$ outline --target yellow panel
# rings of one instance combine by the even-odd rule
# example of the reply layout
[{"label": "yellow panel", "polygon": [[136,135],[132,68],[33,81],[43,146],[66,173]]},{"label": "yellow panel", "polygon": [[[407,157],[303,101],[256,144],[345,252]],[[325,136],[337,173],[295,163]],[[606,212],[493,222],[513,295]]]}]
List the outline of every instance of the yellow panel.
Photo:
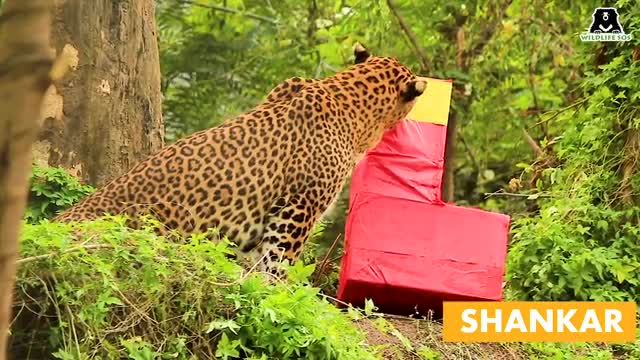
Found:
[{"label": "yellow panel", "polygon": [[452,82],[448,80],[421,77],[420,79],[427,81],[427,86],[425,92],[417,99],[416,103],[411,111],[407,116],[408,119],[416,121],[436,123],[436,124],[447,125],[451,98],[452,86]]}]

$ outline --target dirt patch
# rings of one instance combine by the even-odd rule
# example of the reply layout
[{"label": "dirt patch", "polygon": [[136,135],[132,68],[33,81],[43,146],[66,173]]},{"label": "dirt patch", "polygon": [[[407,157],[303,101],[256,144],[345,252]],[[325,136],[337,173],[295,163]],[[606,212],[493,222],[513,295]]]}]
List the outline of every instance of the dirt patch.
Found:
[{"label": "dirt patch", "polygon": [[358,327],[366,333],[370,344],[380,348],[385,359],[406,360],[440,359],[445,360],[523,360],[529,358],[518,344],[501,344],[497,343],[483,344],[445,343],[442,339],[442,325],[436,321],[398,317],[386,318],[362,319],[355,322]]}]

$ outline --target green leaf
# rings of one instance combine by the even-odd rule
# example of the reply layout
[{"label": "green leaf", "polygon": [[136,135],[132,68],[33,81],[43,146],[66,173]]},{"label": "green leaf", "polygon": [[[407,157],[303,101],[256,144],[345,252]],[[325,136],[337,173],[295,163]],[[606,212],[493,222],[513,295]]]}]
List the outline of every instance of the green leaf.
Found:
[{"label": "green leaf", "polygon": [[372,300],[367,298],[366,300],[365,298],[365,306],[364,311],[366,316],[371,316],[376,309],[377,311],[377,307],[374,304]]},{"label": "green leaf", "polygon": [[226,360],[232,358],[236,358],[240,356],[240,354],[237,348],[240,346],[241,342],[237,340],[230,341],[226,334],[227,333],[223,333],[219,342],[218,342],[215,355],[219,358]]},{"label": "green leaf", "polygon": [[598,220],[596,224],[596,227],[605,231],[607,231],[609,226],[609,223],[607,221],[603,220]]},{"label": "green leaf", "polygon": [[406,337],[396,329],[392,329],[390,333],[398,339],[399,339],[401,343],[402,343],[406,350],[413,352],[414,348],[409,339]]},{"label": "green leaf", "polygon": [[422,345],[417,351],[418,355],[419,355],[425,360],[437,360],[441,359],[441,354],[436,351],[425,345]]},{"label": "green leaf", "polygon": [[233,320],[228,319],[226,320],[218,320],[210,322],[207,328],[206,333],[210,333],[214,330],[223,330],[227,329],[231,331],[235,334],[237,334],[237,329],[238,331],[241,327]]},{"label": "green leaf", "polygon": [[350,306],[347,308],[347,312],[350,318],[355,321],[359,320],[363,318],[360,312],[360,311],[357,310]]},{"label": "green leaf", "polygon": [[292,266],[288,266],[288,277],[292,282],[297,283],[302,283],[307,282],[315,270],[315,263],[310,264],[306,266],[302,261],[298,261]]},{"label": "green leaf", "polygon": [[105,304],[112,305],[124,305],[124,303],[119,298],[115,297],[110,297],[105,300]]},{"label": "green leaf", "polygon": [[483,173],[483,177],[487,180],[493,180],[495,177],[495,173],[494,171],[490,169],[486,169]]}]

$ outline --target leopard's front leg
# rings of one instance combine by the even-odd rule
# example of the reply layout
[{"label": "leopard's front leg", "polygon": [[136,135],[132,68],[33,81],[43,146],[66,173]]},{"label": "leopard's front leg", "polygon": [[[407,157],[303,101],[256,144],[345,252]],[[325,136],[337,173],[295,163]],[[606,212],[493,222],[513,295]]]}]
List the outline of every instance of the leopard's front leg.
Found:
[{"label": "leopard's front leg", "polygon": [[336,197],[337,191],[331,191],[320,199],[307,196],[299,195],[291,196],[281,209],[270,216],[265,228],[261,242],[254,248],[252,258],[257,264],[256,269],[266,272],[278,278],[283,278],[285,271],[282,265],[286,263],[292,265],[299,259],[311,230],[314,225]]}]

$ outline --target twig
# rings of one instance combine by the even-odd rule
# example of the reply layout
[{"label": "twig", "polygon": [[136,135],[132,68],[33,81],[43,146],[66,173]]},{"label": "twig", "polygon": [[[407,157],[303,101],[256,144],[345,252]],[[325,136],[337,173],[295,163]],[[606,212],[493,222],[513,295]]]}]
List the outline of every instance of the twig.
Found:
[{"label": "twig", "polygon": [[318,58],[318,63],[315,72],[314,76],[315,78],[319,78],[321,76],[323,67],[323,59],[321,54],[319,50],[316,50],[315,52]]},{"label": "twig", "polygon": [[69,326],[75,343],[75,346],[78,358],[82,358],[82,354],[81,353],[79,340],[76,329],[76,325],[75,325],[73,313],[72,313],[68,303],[65,303],[64,306],[67,313],[67,315],[70,320]]},{"label": "twig", "polygon": [[468,145],[463,136],[461,131],[458,131],[458,137],[463,145],[472,162],[479,174],[481,170],[481,169],[479,164],[476,159],[471,149]]},{"label": "twig", "polygon": [[333,242],[329,250],[321,263],[321,265],[316,274],[313,280],[313,283],[316,284],[316,283],[319,278],[320,274],[322,274],[327,263],[329,257],[333,251],[338,241],[341,237],[342,234],[339,234]]},{"label": "twig", "polygon": [[[467,51],[462,51],[460,47],[465,45],[466,40],[464,34],[463,24],[459,25],[459,29],[456,33],[456,40],[458,48],[458,52],[456,56],[456,61],[458,66],[463,73],[467,73],[476,55],[481,53],[497,31],[501,23],[502,17],[506,15],[506,10],[510,5],[513,0],[507,0],[497,13],[495,21],[484,31],[481,37],[475,45]],[[457,135],[458,119],[456,111],[452,111],[447,129],[447,141],[445,151],[445,165],[443,177],[442,199],[447,202],[455,202],[455,189],[454,172],[456,168],[455,163],[455,159],[456,149],[455,144]],[[464,106],[469,107],[469,102],[467,101]]]},{"label": "twig", "polygon": [[[54,257],[63,254],[65,254],[84,249],[84,250],[88,250],[111,249],[115,247],[110,244],[91,244],[87,245],[75,246],[60,252],[54,252],[20,259],[16,262],[18,265]],[[226,283],[222,283],[209,281],[210,284],[221,287],[227,287],[239,284],[251,274],[262,259],[262,258],[257,262],[250,268],[248,272],[244,274],[238,279],[232,282]],[[263,258],[267,255],[265,254]]]},{"label": "twig", "polygon": [[538,126],[542,123],[545,123],[550,121],[557,117],[562,113],[580,105],[589,100],[589,98],[585,98],[581,100],[564,108],[555,111],[553,115],[546,119],[541,120],[528,128],[529,129],[534,128],[532,127]]},{"label": "twig", "polygon": [[399,13],[397,6],[393,0],[387,0],[387,4],[391,12],[396,19],[398,23],[409,40],[415,51],[425,72],[429,72],[431,68],[431,65],[426,53],[425,49],[420,45],[415,34],[410,27]]},{"label": "twig", "polygon": [[[390,314],[389,313],[375,312],[372,311],[370,316],[363,315],[363,318],[367,318],[376,317],[393,319],[404,320],[414,320],[412,321],[421,320],[426,320],[429,318],[418,318],[409,316]],[[329,295],[323,294],[319,295],[330,301],[334,302],[334,304],[340,304],[347,307],[358,311],[362,314],[364,312],[362,309],[340,300],[335,297]],[[428,316],[433,311],[429,310],[427,314]]]},{"label": "twig", "polygon": [[623,204],[627,206],[632,206],[635,202],[635,197],[633,192],[632,179],[633,175],[637,172],[638,164],[640,161],[640,132],[636,129],[630,128],[627,134],[623,151],[623,160],[620,166],[620,170],[622,177],[621,183],[619,189],[620,196]]},{"label": "twig", "polygon": [[277,20],[259,15],[254,14],[250,13],[246,13],[239,10],[217,5],[203,4],[195,1],[189,0],[178,0],[180,3],[209,9],[217,11],[222,12],[233,14],[239,14],[252,19],[268,23],[274,25],[278,24]]},{"label": "twig", "polygon": [[464,52],[465,40],[465,35],[464,28],[460,26],[456,32],[456,42],[457,46],[456,53],[456,64],[461,68],[463,68],[464,64],[465,50]]},{"label": "twig", "polygon": [[77,246],[73,247],[60,252],[56,252],[24,258],[17,260],[16,262],[18,265],[40,260],[54,257],[61,254],[65,254],[83,249],[88,250],[93,250],[109,248],[113,248],[113,246],[109,244],[94,244],[90,245]]},{"label": "twig", "polygon": [[[537,94],[536,87],[533,76],[534,74],[534,65],[531,60],[528,63],[528,72],[527,81],[529,85],[532,96],[534,106],[536,110],[541,108],[539,102]],[[540,124],[542,129],[546,137],[546,131],[543,126],[541,115],[540,115],[539,111],[535,111],[535,115],[538,119],[538,123]]]},{"label": "twig", "polygon": [[538,156],[542,156],[543,152],[539,145],[537,143],[531,136],[526,129],[527,128],[523,128],[523,133],[525,140],[530,146],[533,150],[537,157]]},{"label": "twig", "polygon": [[151,324],[158,325],[158,322],[154,319],[153,319],[143,311],[139,309],[136,305],[127,298],[125,294],[121,292],[119,288],[117,286],[113,286],[113,288],[127,304],[128,305],[136,312],[142,317],[147,319]]},{"label": "twig", "polygon": [[521,197],[529,197],[534,196],[537,198],[552,198],[553,196],[545,194],[526,194],[514,193],[502,192],[498,191],[500,192],[487,193],[483,193],[487,198],[493,196],[500,196]]}]

